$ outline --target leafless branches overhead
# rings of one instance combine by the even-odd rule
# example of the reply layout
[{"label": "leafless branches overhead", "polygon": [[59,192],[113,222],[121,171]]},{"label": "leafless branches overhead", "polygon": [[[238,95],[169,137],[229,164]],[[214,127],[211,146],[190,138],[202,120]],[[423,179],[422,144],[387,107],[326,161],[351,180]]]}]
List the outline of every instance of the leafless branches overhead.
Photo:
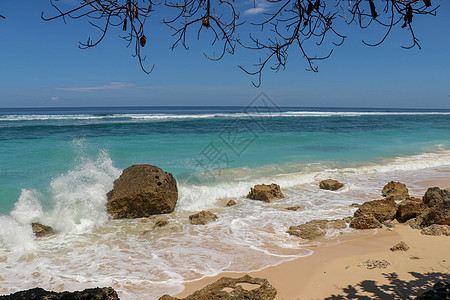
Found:
[{"label": "leafless branches overhead", "polygon": [[[307,70],[318,71],[315,61],[328,58],[336,47],[341,46],[347,37],[342,32],[346,25],[355,25],[363,29],[372,26],[379,26],[385,30],[381,39],[377,41],[362,41],[369,46],[377,46],[384,42],[394,27],[398,26],[408,32],[411,37],[411,43],[403,48],[421,47],[413,29],[414,19],[420,15],[434,15],[438,6],[432,6],[431,0],[244,0],[240,1],[228,0],[162,0],[158,1],[148,0],[81,0],[79,4],[68,10],[62,10],[57,0],[49,0],[57,13],[47,18],[42,13],[42,18],[47,21],[58,19],[85,19],[99,31],[97,37],[93,39],[89,37],[86,42],[80,43],[80,48],[94,47],[100,43],[112,27],[120,27],[124,33],[122,37],[134,50],[133,55],[138,58],[141,67],[147,74],[153,70],[153,66],[148,67],[144,65],[145,56],[142,52],[152,28],[145,26],[148,19],[152,18],[167,25],[174,39],[172,49],[180,45],[189,50],[188,41],[194,35],[198,39],[203,38],[203,32],[211,36],[211,48],[205,49],[204,54],[208,59],[219,60],[227,53],[233,54],[238,47],[255,51],[255,57],[260,58],[252,67],[238,66],[245,72],[258,78],[254,85],[260,87],[262,71],[268,67],[275,71],[285,68],[289,54],[299,55],[304,58],[307,64]],[[217,48],[219,54],[214,54]]]}]

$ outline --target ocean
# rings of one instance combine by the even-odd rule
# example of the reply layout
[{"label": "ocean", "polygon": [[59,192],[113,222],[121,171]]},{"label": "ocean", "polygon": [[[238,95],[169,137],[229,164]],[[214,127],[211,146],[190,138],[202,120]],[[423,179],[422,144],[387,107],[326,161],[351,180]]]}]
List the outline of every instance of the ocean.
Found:
[{"label": "ocean", "polygon": [[[256,270],[288,260],[313,254],[308,245],[339,242],[342,235],[356,233],[350,228],[339,231],[330,230],[324,239],[311,242],[287,235],[288,227],[314,219],[335,219],[351,215],[356,209],[349,204],[381,198],[381,189],[390,179],[406,183],[412,195],[421,195],[427,188],[425,182],[450,177],[450,110],[279,107],[264,94],[245,107],[149,107],[0,109],[0,295],[38,286],[51,290],[77,290],[99,286],[113,286],[122,299],[156,299],[166,293],[174,294],[182,290],[182,283],[226,271],[245,271]],[[178,183],[179,199],[175,211],[169,215],[169,226],[155,229],[141,219],[129,220],[111,220],[106,211],[106,195],[124,168],[134,164],[153,164],[173,174]],[[268,203],[244,199],[253,185],[278,183],[287,198]],[[213,211],[218,217],[217,221],[201,226],[189,225],[188,216],[203,209]],[[31,221],[53,226],[57,234],[47,238],[35,238],[31,230]],[[318,181],[331,177],[344,183],[345,187],[335,192],[318,190]],[[288,211],[285,207],[302,204],[304,210]],[[229,198],[239,203],[232,207],[224,207]]]}]

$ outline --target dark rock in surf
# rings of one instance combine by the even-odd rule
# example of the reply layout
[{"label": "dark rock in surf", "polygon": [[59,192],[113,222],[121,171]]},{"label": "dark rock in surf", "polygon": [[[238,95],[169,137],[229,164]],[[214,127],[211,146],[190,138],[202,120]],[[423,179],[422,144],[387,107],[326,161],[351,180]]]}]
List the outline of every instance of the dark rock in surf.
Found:
[{"label": "dark rock in surf", "polygon": [[384,186],[382,190],[382,194],[384,197],[389,198],[393,200],[403,200],[408,198],[409,197],[409,193],[407,188],[405,184],[398,182],[390,181],[389,183]]},{"label": "dark rock in surf", "polygon": [[325,180],[320,181],[319,186],[320,189],[335,191],[345,186],[344,185],[338,181],[331,179],[327,179]]},{"label": "dark rock in surf", "polygon": [[40,224],[41,223],[32,223],[32,229],[34,234],[38,237],[43,237],[55,234],[55,232],[52,227]]},{"label": "dark rock in surf", "polygon": [[231,199],[227,202],[226,207],[230,207],[236,205],[237,204],[235,200]]},{"label": "dark rock in surf", "polygon": [[208,223],[217,219],[217,216],[211,212],[209,211],[202,211],[200,212],[189,216],[189,222],[194,225],[204,225]]},{"label": "dark rock in surf", "polygon": [[41,288],[36,288],[24,291],[20,291],[6,296],[0,296],[1,299],[8,300],[120,300],[115,290],[111,287],[105,287],[103,288],[98,288],[86,289],[82,291],[68,292],[59,292],[47,291]]},{"label": "dark rock in surf", "polygon": [[[189,300],[210,300],[214,299],[231,300],[243,299],[264,300],[271,300],[275,299],[277,292],[275,288],[265,279],[261,278],[254,278],[247,275],[240,278],[235,278],[223,277],[213,283],[208,285],[205,287],[182,299]],[[180,300],[180,298],[176,298],[168,295],[164,295],[158,300]],[[244,288],[243,284],[255,285],[255,287],[251,289]]]},{"label": "dark rock in surf", "polygon": [[324,236],[326,232],[326,229],[345,229],[347,226],[346,221],[337,219],[338,220],[313,220],[300,225],[295,226],[291,226],[287,231],[288,234],[296,236],[301,238],[310,240],[315,239],[321,236]]},{"label": "dark rock in surf", "polygon": [[112,217],[117,219],[124,218],[137,218],[146,217],[157,214],[169,213],[173,211],[176,205],[178,197],[178,193],[176,181],[172,175],[155,166],[145,165],[134,165],[125,169],[119,178],[115,181],[113,190],[108,193],[107,211],[111,214]]},{"label": "dark rock in surf", "polygon": [[271,185],[267,185],[263,184],[259,185],[255,185],[247,196],[247,198],[255,200],[259,200],[265,202],[272,202],[274,199],[279,198],[284,198],[284,197],[283,193],[282,193],[279,185],[272,183]]}]

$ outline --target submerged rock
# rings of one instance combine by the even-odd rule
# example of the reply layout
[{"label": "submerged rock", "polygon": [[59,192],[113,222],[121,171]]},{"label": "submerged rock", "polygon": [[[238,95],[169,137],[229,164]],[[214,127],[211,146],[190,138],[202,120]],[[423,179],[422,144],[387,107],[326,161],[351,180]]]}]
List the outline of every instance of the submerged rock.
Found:
[{"label": "submerged rock", "polygon": [[178,193],[176,181],[172,175],[155,166],[149,165],[134,165],[125,169],[119,178],[115,181],[113,190],[108,193],[107,209],[113,218],[134,218],[147,217],[151,215],[169,213],[173,211],[176,205],[178,197]]},{"label": "submerged rock", "polygon": [[43,237],[55,234],[55,232],[52,227],[40,224],[41,223],[32,223],[32,229],[34,234],[38,237]]},{"label": "submerged rock", "polygon": [[227,202],[226,207],[230,207],[236,205],[237,204],[235,200],[231,199]]},{"label": "submerged rock", "polygon": [[409,197],[409,193],[407,188],[405,184],[398,182],[391,181],[383,187],[382,191],[382,195],[385,197],[395,200],[403,200]]},{"label": "submerged rock", "polygon": [[8,300],[118,300],[119,298],[115,290],[111,287],[100,288],[86,289],[82,291],[68,292],[57,292],[47,291],[41,288],[36,288],[24,291],[17,292],[6,296],[0,296],[1,299]]},{"label": "submerged rock", "polygon": [[[200,290],[197,291],[183,299],[188,300],[211,300],[215,299],[230,300],[248,299],[259,300],[270,300],[275,299],[277,292],[275,288],[265,279],[261,278],[254,278],[246,275],[240,278],[235,278],[223,277],[213,283],[208,285]],[[158,300],[176,300],[180,299],[168,295],[164,295]],[[255,285],[255,287],[251,289],[245,289],[242,284],[246,284]]]},{"label": "submerged rock", "polygon": [[326,234],[326,229],[346,229],[347,225],[344,220],[313,220],[303,224],[295,226],[291,226],[287,231],[288,234],[300,237],[301,238],[310,240],[315,239]]},{"label": "submerged rock", "polygon": [[282,193],[279,185],[272,183],[271,185],[267,185],[263,184],[259,185],[255,185],[247,196],[247,198],[255,200],[258,200],[266,202],[272,202],[274,199],[279,198],[284,198],[284,197],[283,193]]},{"label": "submerged rock", "polygon": [[295,205],[297,206],[292,206],[284,208],[287,210],[294,211],[299,211],[304,209],[305,208],[301,205]]},{"label": "submerged rock", "polygon": [[450,236],[450,226],[446,225],[442,225],[434,224],[433,225],[426,227],[421,230],[421,234],[424,235],[440,236],[441,235]]},{"label": "submerged rock", "polygon": [[200,212],[189,216],[189,220],[191,224],[196,225],[204,225],[208,223],[217,219],[217,216],[211,212],[209,211],[202,211]]},{"label": "submerged rock", "polygon": [[424,204],[422,201],[410,200],[404,200],[398,205],[398,209],[396,214],[396,218],[399,222],[403,223],[410,219],[414,218],[422,212],[424,208]]},{"label": "submerged rock", "polygon": [[439,281],[429,290],[425,292],[414,299],[421,300],[449,300],[450,298],[450,283],[448,282],[443,281]]},{"label": "submerged rock", "polygon": [[394,252],[397,251],[405,251],[409,250],[409,246],[403,241],[401,241],[395,245],[389,249]]},{"label": "submerged rock", "polygon": [[331,179],[327,179],[325,180],[320,181],[319,186],[320,189],[335,191],[345,186],[343,184],[336,180]]},{"label": "submerged rock", "polygon": [[353,218],[350,223],[349,225],[351,228],[360,229],[370,229],[381,228],[382,226],[380,222],[372,215],[360,215],[358,216]]},{"label": "submerged rock", "polygon": [[371,215],[375,217],[379,222],[383,222],[387,220],[393,220],[396,215],[398,206],[393,199],[383,199],[381,200],[374,200],[363,203],[354,214],[354,217],[365,215]]}]

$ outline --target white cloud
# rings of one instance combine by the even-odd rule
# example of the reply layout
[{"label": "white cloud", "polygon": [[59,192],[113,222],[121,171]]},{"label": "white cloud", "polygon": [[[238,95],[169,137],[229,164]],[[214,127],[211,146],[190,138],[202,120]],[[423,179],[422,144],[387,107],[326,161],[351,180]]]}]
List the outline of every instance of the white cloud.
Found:
[{"label": "white cloud", "polygon": [[262,13],[266,11],[267,11],[271,4],[265,0],[250,0],[252,7],[252,8],[245,10],[244,13],[246,15],[254,15]]},{"label": "white cloud", "polygon": [[50,100],[54,101],[58,101],[61,99],[59,97],[55,96],[50,98],[52,99]]},{"label": "white cloud", "polygon": [[92,91],[107,90],[113,90],[124,89],[135,85],[127,82],[111,82],[103,85],[84,87],[73,87],[57,88],[55,89],[64,91],[85,92]]}]

